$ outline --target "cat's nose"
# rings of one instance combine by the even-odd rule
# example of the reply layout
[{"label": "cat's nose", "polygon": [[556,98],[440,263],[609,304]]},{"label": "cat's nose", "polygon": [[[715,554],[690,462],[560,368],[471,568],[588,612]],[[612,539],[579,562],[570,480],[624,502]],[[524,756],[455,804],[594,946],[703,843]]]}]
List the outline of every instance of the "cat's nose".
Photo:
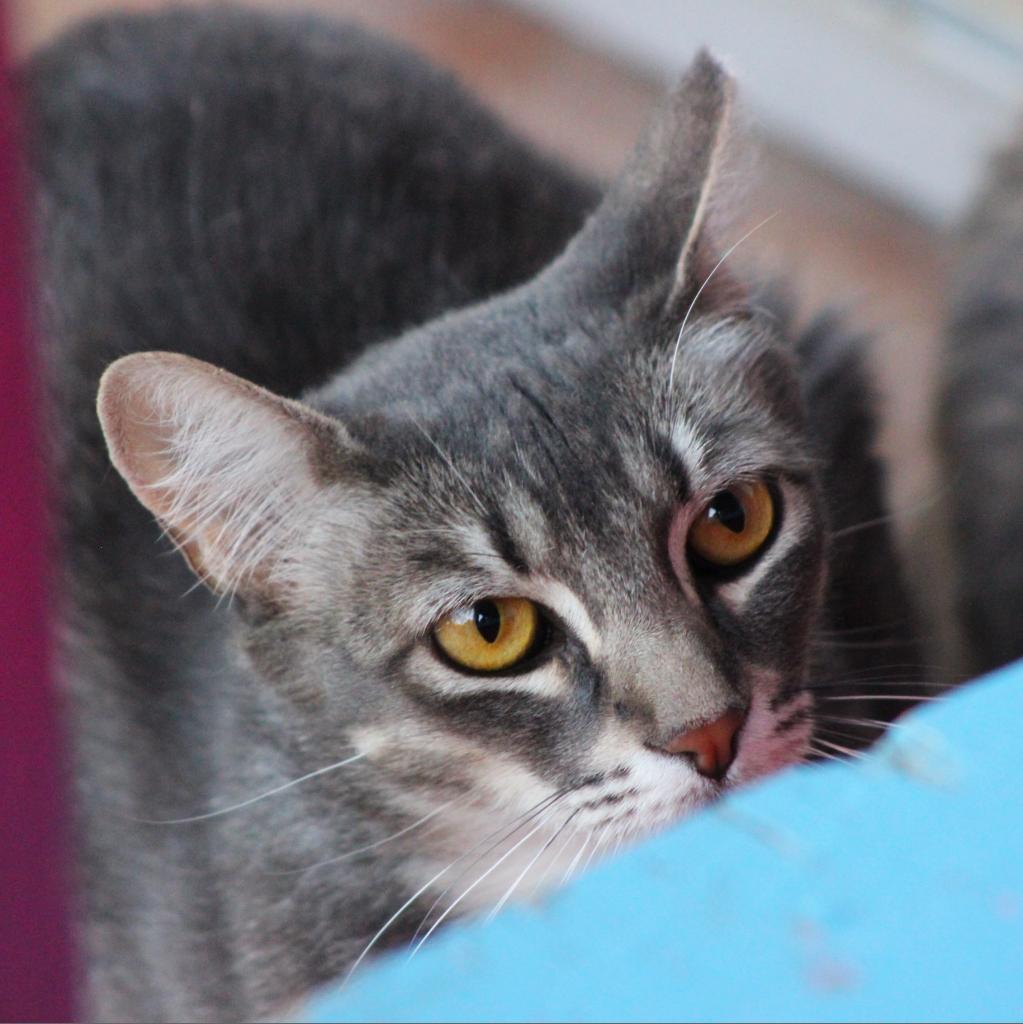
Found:
[{"label": "cat's nose", "polygon": [[734,760],[736,753],[736,738],[745,720],[745,714],[737,710],[730,710],[718,718],[679,734],[660,747],[665,753],[689,757],[697,771],[703,776],[717,780],[723,777]]}]

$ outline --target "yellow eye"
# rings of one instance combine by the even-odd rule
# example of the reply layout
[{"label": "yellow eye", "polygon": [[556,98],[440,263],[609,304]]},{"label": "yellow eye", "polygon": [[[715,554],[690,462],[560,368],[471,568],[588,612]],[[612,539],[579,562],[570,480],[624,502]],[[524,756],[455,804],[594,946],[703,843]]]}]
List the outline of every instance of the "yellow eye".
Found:
[{"label": "yellow eye", "polygon": [[444,617],[435,627],[434,636],[439,646],[450,659],[463,668],[479,672],[495,672],[513,667],[532,651],[538,635],[540,619],[536,605],[525,598],[489,598],[457,610]]},{"label": "yellow eye", "polygon": [[769,486],[762,482],[737,484],[720,492],[711,500],[691,527],[688,536],[688,546],[693,554],[714,566],[728,568],[736,566],[746,561],[759,551],[770,535],[775,521],[774,501]]}]

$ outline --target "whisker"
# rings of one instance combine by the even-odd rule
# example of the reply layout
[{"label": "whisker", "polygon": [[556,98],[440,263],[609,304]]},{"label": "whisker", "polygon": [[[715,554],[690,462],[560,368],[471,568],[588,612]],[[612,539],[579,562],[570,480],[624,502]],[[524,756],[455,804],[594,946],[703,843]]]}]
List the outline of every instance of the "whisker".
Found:
[{"label": "whisker", "polygon": [[901,685],[918,686],[933,689],[950,689],[945,683],[911,678],[903,679],[879,678],[873,679],[866,675],[845,677],[825,678],[812,681],[806,684],[806,689],[821,688],[832,686],[846,686],[858,682],[868,685],[879,685],[894,686]]},{"label": "whisker", "polygon": [[811,646],[838,649],[865,650],[870,649],[879,649],[904,646],[907,641],[899,640],[857,641],[853,640],[845,641],[822,638],[812,638],[809,642]]},{"label": "whisker", "polygon": [[[557,800],[571,792],[571,788],[566,788],[548,796],[528,810],[514,819],[510,827],[506,824],[493,831],[463,854],[461,859],[469,856],[481,846],[499,833],[502,833],[487,848],[480,853],[466,866],[465,871],[470,870],[510,837],[519,829],[539,813],[553,805]],[[440,903],[455,886],[457,879],[453,879],[434,899],[409,941],[409,945],[415,943],[419,935]]]},{"label": "whisker", "polygon": [[580,875],[585,874],[593,860],[599,849],[604,836],[608,832],[609,825],[605,825],[597,836],[592,848],[581,868],[578,870]]},{"label": "whisker", "polygon": [[568,848],[579,828],[567,832],[566,839],[559,850],[551,859],[533,888],[532,893],[533,897],[540,891],[551,870]]},{"label": "whisker", "polygon": [[[846,759],[824,751],[817,750],[811,745],[809,749],[812,755],[832,761],[840,763],[847,763]],[[808,763],[815,763],[813,762],[805,762]]]},{"label": "whisker", "polygon": [[413,957],[439,926],[463,899],[483,881],[520,847],[547,823],[552,814],[546,814],[541,819],[526,835],[519,840],[457,897],[434,922],[412,950],[409,955],[409,960]]},{"label": "whisker", "polygon": [[843,701],[906,701],[923,703],[930,702],[937,702],[947,699],[943,696],[910,695],[902,694],[898,695],[886,694],[863,694],[859,695],[837,695],[821,696],[816,699],[823,701],[832,701],[836,702]]},{"label": "whisker", "polygon": [[923,497],[911,505],[896,509],[886,514],[845,527],[830,533],[831,540],[840,539],[864,530],[891,523],[902,517],[911,517],[920,514],[936,504],[948,488],[940,488]]},{"label": "whisker", "polygon": [[[437,873],[402,904],[373,936],[347,971],[341,983],[341,989],[347,986],[355,971],[380,939],[410,906],[437,881],[455,866],[469,856],[481,845],[506,828],[506,823],[488,835]],[[540,809],[554,799],[558,794],[544,798],[513,821],[512,833],[521,826],[523,818],[531,814],[540,813]]]},{"label": "whisker", "polygon": [[151,819],[131,817],[127,819],[139,823],[153,825],[173,825],[191,823],[215,818],[249,806],[269,797],[285,791],[304,782],[358,761],[367,755],[363,752],[317,770],[243,801],[224,808],[193,816],[171,819]]},{"label": "whisker", "polygon": [[529,862],[499,901],[487,916],[486,921],[491,921],[500,911],[527,874],[542,856],[562,833],[582,808],[576,808],[539,851]]},{"label": "whisker", "polygon": [[880,738],[884,731],[881,727],[871,727],[878,731],[878,736],[866,737],[860,734],[836,728],[833,726],[821,726],[815,730],[815,736],[824,735],[861,743],[865,743],[871,744],[876,740]]},{"label": "whisker", "polygon": [[933,677],[940,671],[940,667],[932,664],[903,662],[899,663],[874,664],[863,666],[857,669],[851,669],[838,676],[828,677],[840,681],[858,678],[870,673],[888,673],[902,671],[914,673],[918,676],[922,674]]},{"label": "whisker", "polygon": [[584,837],[581,845],[563,876],[560,884],[564,886],[573,875],[575,867],[586,848],[589,844],[593,836],[593,832],[589,830]]},{"label": "whisker", "polygon": [[865,759],[865,755],[844,745],[832,742],[820,736],[814,736],[815,742],[825,745],[831,749],[849,757],[853,757],[861,760]]},{"label": "whisker", "polygon": [[674,375],[682,338],[690,316],[704,290],[718,270],[738,247],[778,215],[778,211],[775,211],[751,229],[728,248],[710,271],[695,294],[688,307],[682,321],[676,340],[672,356],[669,373],[668,392],[669,396],[674,393]]},{"label": "whisker", "polygon": [[614,847],[609,851],[607,859],[609,860],[616,857],[621,848],[624,838],[624,832],[619,829],[616,833]]},{"label": "whisker", "polygon": [[831,721],[884,729],[897,728],[903,728],[902,724],[898,720],[887,722],[879,719],[859,718],[852,718],[836,715],[823,715],[818,713],[814,717],[817,719],[823,719]]},{"label": "whisker", "polygon": [[457,802],[457,798],[437,808],[414,823],[385,838],[359,848],[328,859],[298,868],[281,871],[267,872],[267,874],[278,876],[284,876],[302,873],[346,860],[377,848],[411,832],[434,818]]}]

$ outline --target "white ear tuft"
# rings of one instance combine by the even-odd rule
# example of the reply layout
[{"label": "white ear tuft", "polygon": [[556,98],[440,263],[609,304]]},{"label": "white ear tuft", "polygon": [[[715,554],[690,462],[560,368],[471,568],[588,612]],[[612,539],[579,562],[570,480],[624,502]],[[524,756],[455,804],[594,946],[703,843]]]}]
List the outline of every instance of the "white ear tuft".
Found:
[{"label": "white ear tuft", "polygon": [[112,462],[141,502],[158,518],[201,579],[219,593],[249,586],[268,587],[279,578],[293,546],[299,544],[311,509],[326,486],[316,467],[324,464],[323,447],[336,440],[338,446],[351,447],[341,425],[295,402],[282,398],[209,364],[178,354],[153,352],[129,355],[109,366],[100,383],[97,407]]},{"label": "white ear tuft", "polygon": [[[706,50],[701,50],[672,95],[671,106],[684,106],[686,117],[676,117],[672,144],[677,160],[689,162],[690,196],[696,196],[689,217],[689,225],[679,251],[670,305],[690,284],[692,258],[706,221],[711,194],[715,186],[728,134],[734,102],[735,82]],[[686,125],[685,135],[678,131],[680,125]]]}]

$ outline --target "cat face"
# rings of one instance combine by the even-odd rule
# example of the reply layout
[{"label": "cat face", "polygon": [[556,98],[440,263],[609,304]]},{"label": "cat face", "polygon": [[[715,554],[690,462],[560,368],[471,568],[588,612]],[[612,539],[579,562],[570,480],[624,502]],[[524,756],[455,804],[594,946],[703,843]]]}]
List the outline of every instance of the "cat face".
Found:
[{"label": "cat face", "polygon": [[[484,808],[525,814],[542,798],[556,798],[559,814],[583,830],[602,830],[607,842],[661,825],[722,791],[802,757],[809,731],[806,650],[823,583],[823,531],[791,367],[776,338],[750,319],[700,322],[680,347],[671,379],[675,335],[632,347],[591,327],[545,343],[542,372],[508,355],[448,375],[438,401],[419,401],[415,412],[396,400],[392,420],[358,419],[365,388],[332,388],[317,399],[323,408],[344,409],[363,445],[390,453],[389,482],[351,556],[339,560],[331,532],[308,566],[307,592],[321,595],[320,629],[327,629],[337,607],[348,609],[344,645],[358,654],[358,676],[387,682],[359,698],[368,717],[353,735],[354,745],[397,774],[438,780]],[[748,517],[749,551],[715,550],[701,531],[730,508]],[[430,339],[410,338],[400,358],[424,374],[413,353],[433,351]],[[708,749],[694,730],[727,720]],[[344,575],[317,572],[340,561],[350,566]],[[744,532],[716,526],[733,538]]]},{"label": "cat face", "polygon": [[455,314],[371,353],[300,405],[185,357],[153,352],[120,360],[103,379],[99,408],[114,463],[211,588],[237,594],[244,621],[241,642],[257,679],[289,695],[302,726],[333,736],[332,756],[357,755],[363,806],[431,823],[408,867],[411,882],[490,841],[485,879],[477,870],[474,896],[489,900],[525,869],[565,864],[662,826],[732,787],[803,757],[810,729],[807,651],[824,584],[824,531],[794,368],[783,342],[732,298],[699,307],[703,213],[727,103],[727,80],[703,58],[655,121],[623,176],[564,256],[536,281],[506,296]]},{"label": "cat face", "polygon": [[[328,629],[336,608],[348,609],[343,645],[358,654],[357,676],[375,681],[359,701],[367,718],[352,734],[353,745],[410,785],[425,777],[478,805],[482,814],[527,815],[543,798],[557,801],[551,817],[609,842],[662,825],[723,790],[802,757],[809,731],[806,650],[823,583],[823,528],[787,360],[768,332],[749,321],[725,320],[697,325],[679,353],[671,397],[666,397],[674,339],[624,353],[618,344],[575,337],[549,349],[543,374],[503,359],[460,377],[437,406],[421,402],[411,431],[399,405],[387,447],[393,460],[390,482],[342,576],[317,572],[339,563],[331,534],[308,566],[308,592],[320,595],[319,629]],[[748,494],[765,495],[772,520],[757,545],[735,564],[714,564],[695,550],[691,539],[730,497],[756,515]],[[699,763],[705,745],[684,738],[723,718],[734,724],[707,765]],[[379,448],[383,424],[365,426],[364,444]],[[342,392],[322,404],[346,404]]]}]

